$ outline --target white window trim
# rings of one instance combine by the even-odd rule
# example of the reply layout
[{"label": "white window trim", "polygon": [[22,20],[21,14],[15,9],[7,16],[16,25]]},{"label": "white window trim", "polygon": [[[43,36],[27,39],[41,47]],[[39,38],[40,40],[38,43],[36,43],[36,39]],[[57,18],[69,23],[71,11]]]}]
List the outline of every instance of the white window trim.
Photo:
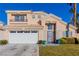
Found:
[{"label": "white window trim", "polygon": [[12,23],[28,23],[26,22],[21,22],[23,21],[19,22],[18,21],[16,22],[9,22]]}]

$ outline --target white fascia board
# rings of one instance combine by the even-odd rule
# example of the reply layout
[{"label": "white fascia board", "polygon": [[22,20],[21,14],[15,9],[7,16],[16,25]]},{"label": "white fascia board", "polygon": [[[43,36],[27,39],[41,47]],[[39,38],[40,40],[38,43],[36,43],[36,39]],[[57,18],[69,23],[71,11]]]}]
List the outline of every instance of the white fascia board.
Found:
[{"label": "white fascia board", "polygon": [[30,10],[7,10],[4,12],[8,13],[19,12],[33,12]]}]

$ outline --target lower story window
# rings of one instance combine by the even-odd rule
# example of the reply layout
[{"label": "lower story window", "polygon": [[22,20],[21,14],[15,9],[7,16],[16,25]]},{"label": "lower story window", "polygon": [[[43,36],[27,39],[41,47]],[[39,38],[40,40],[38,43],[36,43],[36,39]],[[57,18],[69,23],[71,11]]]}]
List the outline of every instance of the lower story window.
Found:
[{"label": "lower story window", "polygon": [[69,34],[70,38],[72,36],[72,32],[70,30]]},{"label": "lower story window", "polygon": [[33,33],[37,33],[37,31],[30,31]]},{"label": "lower story window", "polygon": [[23,33],[23,31],[17,31],[17,33]]},{"label": "lower story window", "polygon": [[64,31],[63,34],[64,37],[66,37],[66,31]]},{"label": "lower story window", "polygon": [[16,33],[16,31],[10,31],[10,33]]},{"label": "lower story window", "polygon": [[30,31],[32,32],[28,31],[10,31],[10,33],[17,33],[15,32],[20,33],[37,33],[37,31]]},{"label": "lower story window", "polygon": [[30,33],[30,31],[24,31],[24,33]]},{"label": "lower story window", "polygon": [[65,37],[68,35],[70,38],[72,35],[72,31],[66,32],[68,31],[64,31],[63,34],[64,38]]}]

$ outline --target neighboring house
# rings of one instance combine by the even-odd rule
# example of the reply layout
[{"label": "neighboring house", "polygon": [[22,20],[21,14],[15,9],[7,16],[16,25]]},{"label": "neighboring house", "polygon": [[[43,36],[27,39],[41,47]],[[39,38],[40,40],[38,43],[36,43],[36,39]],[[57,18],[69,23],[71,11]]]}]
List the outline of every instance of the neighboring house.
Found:
[{"label": "neighboring house", "polygon": [[[8,10],[7,12],[6,10],[7,16],[7,24],[8,22],[6,29],[7,37],[9,38],[7,38],[9,41],[9,43],[36,43],[40,40],[46,40],[48,44],[49,43],[56,43],[56,41],[63,37],[66,37],[66,28],[67,24],[63,21],[62,20],[62,19],[55,15],[46,13],[45,12],[37,11],[38,12],[34,11],[35,12],[30,11],[26,11],[12,10]],[[70,28],[69,37],[76,37],[76,30],[75,32],[76,28],[77,27],[75,27],[71,25],[70,24],[69,30]]]}]

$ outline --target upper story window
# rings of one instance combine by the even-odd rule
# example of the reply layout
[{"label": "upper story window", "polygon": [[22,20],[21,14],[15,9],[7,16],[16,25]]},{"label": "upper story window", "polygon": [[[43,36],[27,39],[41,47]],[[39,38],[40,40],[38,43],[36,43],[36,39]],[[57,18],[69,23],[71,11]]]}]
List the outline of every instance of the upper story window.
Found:
[{"label": "upper story window", "polygon": [[21,21],[23,22],[28,19],[25,19],[25,15],[15,15],[15,21],[19,21],[20,22]]},{"label": "upper story window", "polygon": [[41,15],[32,15],[32,18],[35,19],[40,19],[41,17]]},{"label": "upper story window", "polygon": [[48,30],[52,30],[52,26],[53,28],[52,24],[48,24]]},{"label": "upper story window", "polygon": [[38,18],[41,18],[41,15],[38,15]]}]

